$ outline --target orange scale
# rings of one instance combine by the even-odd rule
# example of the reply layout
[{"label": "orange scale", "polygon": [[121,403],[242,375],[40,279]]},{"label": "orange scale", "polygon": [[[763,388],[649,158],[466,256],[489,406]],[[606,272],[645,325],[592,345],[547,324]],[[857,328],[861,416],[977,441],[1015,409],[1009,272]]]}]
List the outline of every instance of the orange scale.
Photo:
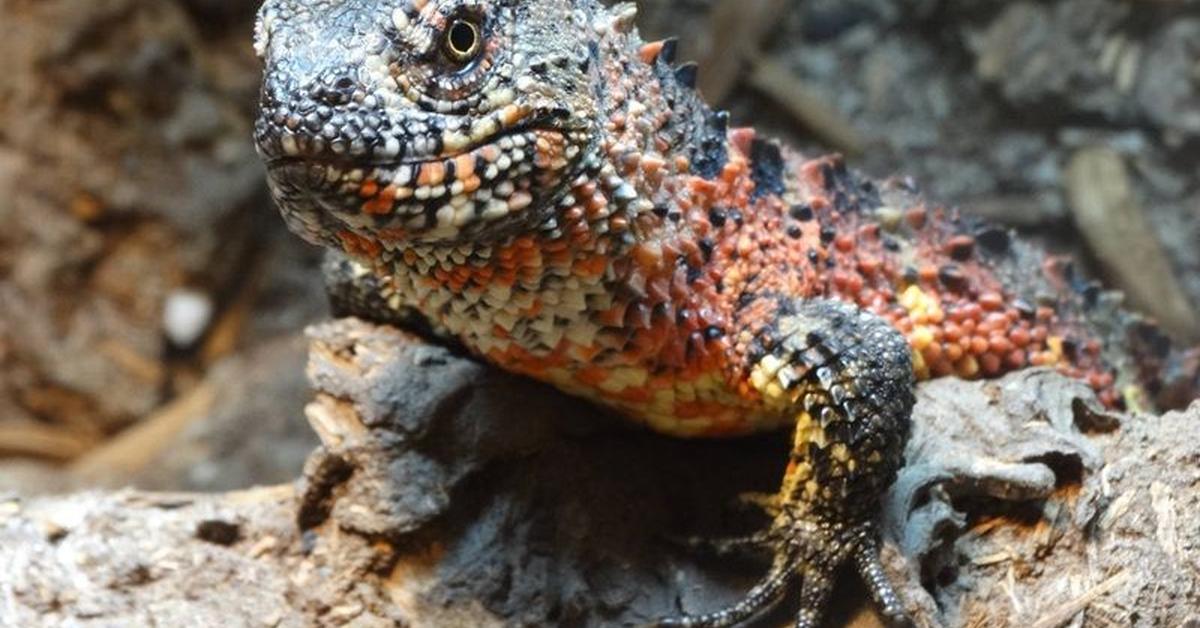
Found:
[{"label": "orange scale", "polygon": [[446,171],[445,164],[440,161],[432,161],[424,163],[420,167],[420,172],[417,181],[418,186],[424,187],[440,185],[444,180]]},{"label": "orange scale", "polygon": [[927,210],[923,207],[916,207],[906,211],[904,217],[907,223],[914,229],[920,229],[925,226],[927,219]]},{"label": "orange scale", "polygon": [[1018,348],[1023,348],[1029,345],[1032,340],[1031,336],[1028,330],[1024,328],[1017,328],[1011,330],[1008,335],[1009,340]]},{"label": "orange scale", "polygon": [[728,162],[722,170],[720,178],[726,185],[732,185],[742,175],[743,171],[739,164],[732,162]]},{"label": "orange scale", "polygon": [[991,311],[998,310],[1003,306],[1004,302],[1003,298],[998,292],[988,292],[981,294],[976,300],[983,309]]},{"label": "orange scale", "polygon": [[589,256],[577,261],[575,265],[576,272],[582,276],[593,277],[602,275],[605,271],[607,267],[607,257],[598,254]]},{"label": "orange scale", "polygon": [[998,312],[993,312],[986,315],[984,322],[994,330],[1002,331],[1008,329],[1009,324],[1008,317]]},{"label": "orange scale", "polygon": [[376,215],[385,215],[391,213],[393,209],[397,191],[394,185],[389,185],[363,204],[362,208],[365,213]]},{"label": "orange scale", "polygon": [[936,378],[945,377],[954,374],[954,363],[947,357],[946,359],[940,360],[929,365],[931,375]]},{"label": "orange scale", "polygon": [[989,337],[989,349],[990,351],[999,355],[1005,355],[1012,351],[1014,348],[1013,344],[1005,337],[1001,335],[996,334]]},{"label": "orange scale", "polygon": [[573,205],[564,211],[562,215],[563,220],[572,225],[582,222],[585,218],[585,213],[583,208],[578,205]]},{"label": "orange scale", "polygon": [[1030,355],[1029,363],[1033,366],[1037,367],[1050,365],[1054,363],[1055,359],[1053,355],[1047,352],[1037,352]]},{"label": "orange scale", "polygon": [[880,231],[880,225],[877,223],[870,223],[859,227],[858,232],[859,238],[870,241],[878,239]]},{"label": "orange scale", "polygon": [[597,366],[586,366],[575,373],[575,379],[589,386],[598,386],[609,378],[609,369]]},{"label": "orange scale", "polygon": [[717,183],[701,177],[690,177],[688,184],[692,192],[699,195],[708,196],[713,196],[717,191]]},{"label": "orange scale", "polygon": [[632,254],[635,261],[641,266],[649,270],[657,268],[662,260],[662,251],[661,246],[656,243],[650,242],[643,242],[634,246],[632,250]]},{"label": "orange scale", "polygon": [[377,257],[381,251],[381,247],[378,242],[365,238],[347,230],[343,230],[337,234],[342,243],[344,250],[351,254],[371,258]]},{"label": "orange scale", "polygon": [[502,153],[497,145],[489,144],[479,148],[476,152],[477,156],[488,163],[494,163],[501,157]]},{"label": "orange scale", "polygon": [[674,415],[679,418],[685,420],[702,418],[712,414],[712,403],[700,401],[677,401],[674,404]]},{"label": "orange scale", "polygon": [[858,294],[862,292],[864,285],[863,278],[857,274],[850,274],[847,279],[846,289],[850,291],[851,294]]},{"label": "orange scale", "polygon": [[630,387],[615,394],[618,400],[641,404],[650,402],[653,398],[653,392],[644,387]]},{"label": "orange scale", "polygon": [[1008,368],[1015,370],[1020,369],[1025,367],[1027,361],[1026,354],[1023,350],[1017,349],[1016,350],[1010,351],[1005,358],[1005,363]]},{"label": "orange scale", "polygon": [[587,182],[575,187],[575,194],[577,199],[580,199],[592,197],[596,194],[597,188],[596,182],[588,180]]},{"label": "orange scale", "polygon": [[651,179],[656,179],[661,173],[666,164],[664,160],[655,156],[643,156],[639,164],[640,168],[645,175]]},{"label": "orange scale", "polygon": [[476,159],[474,155],[470,153],[464,153],[453,160],[458,180],[466,181],[471,178],[478,178],[473,176],[476,166]]},{"label": "orange scale", "polygon": [[377,234],[377,237],[382,241],[387,241],[396,242],[406,240],[409,236],[407,229],[403,227],[389,227],[380,230]]},{"label": "orange scale", "polygon": [[662,349],[660,353],[660,359],[662,364],[677,368],[681,367],[687,363],[687,355],[686,344],[683,342],[675,342]]},{"label": "orange scale", "polygon": [[732,146],[743,155],[750,155],[753,143],[757,136],[757,132],[752,127],[737,127],[729,131],[728,137]]},{"label": "orange scale", "polygon": [[570,240],[571,244],[577,248],[579,248],[591,241],[590,231],[585,225],[575,228],[570,235],[571,239]]},{"label": "orange scale", "polygon": [[666,277],[658,276],[649,281],[646,287],[649,302],[656,304],[669,303],[670,299],[670,282]]}]

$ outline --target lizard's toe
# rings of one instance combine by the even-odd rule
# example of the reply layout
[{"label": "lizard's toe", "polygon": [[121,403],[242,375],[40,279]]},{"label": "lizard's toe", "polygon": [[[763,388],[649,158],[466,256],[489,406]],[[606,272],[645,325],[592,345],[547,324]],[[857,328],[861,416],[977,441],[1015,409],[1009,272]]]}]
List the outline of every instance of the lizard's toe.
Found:
[{"label": "lizard's toe", "polygon": [[789,583],[799,574],[796,557],[792,555],[777,555],[775,562],[768,574],[755,585],[740,601],[721,610],[699,615],[683,615],[660,620],[657,625],[663,628],[719,628],[735,626],[771,607],[783,594]]},{"label": "lizard's toe", "polygon": [[759,533],[742,537],[710,540],[695,538],[686,540],[688,547],[712,550],[720,555],[755,550],[773,552],[774,558],[768,573],[739,601],[723,609],[703,614],[685,615],[660,620],[657,625],[665,627],[708,628],[736,626],[769,609],[782,597],[791,583],[798,580],[799,605],[795,625],[801,628],[815,628],[819,626],[832,591],[835,571],[845,561],[852,560],[889,626],[909,626],[911,622],[884,571],[879,556],[879,545],[874,527],[868,523],[851,527],[794,516],[785,509],[775,520],[770,528]]},{"label": "lizard's toe", "polygon": [[733,501],[732,505],[735,509],[743,511],[749,510],[766,513],[769,517],[774,518],[778,517],[782,509],[782,505],[778,494],[773,493],[751,492],[743,492]]},{"label": "lizard's toe", "polygon": [[784,594],[790,583],[800,577],[803,608],[797,620],[799,626],[815,626],[820,619],[832,582],[832,572],[846,557],[841,547],[827,539],[828,531],[810,523],[796,520],[783,511],[768,529],[748,536],[722,539],[688,539],[690,547],[712,550],[719,554],[757,550],[773,553],[774,557],[768,573],[737,602],[725,608],[704,614],[684,615],[660,620],[658,626],[686,628],[714,628],[735,626],[771,608]]},{"label": "lizard's toe", "polygon": [[773,554],[778,543],[777,536],[772,529],[765,529],[758,532],[742,536],[724,537],[715,538],[700,536],[690,536],[684,537],[670,536],[666,537],[667,542],[689,552],[702,553],[719,557],[754,555],[769,555]]},{"label": "lizard's toe", "polygon": [[885,571],[881,562],[879,542],[871,526],[864,526],[858,532],[859,539],[852,554],[856,569],[862,579],[874,601],[877,609],[889,626],[906,627],[914,625]]}]

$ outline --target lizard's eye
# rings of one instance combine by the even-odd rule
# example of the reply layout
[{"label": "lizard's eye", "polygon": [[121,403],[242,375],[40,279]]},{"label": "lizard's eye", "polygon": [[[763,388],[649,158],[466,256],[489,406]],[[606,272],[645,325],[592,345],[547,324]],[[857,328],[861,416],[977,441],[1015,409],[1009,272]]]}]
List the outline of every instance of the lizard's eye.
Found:
[{"label": "lizard's eye", "polygon": [[460,17],[454,19],[443,35],[442,49],[449,59],[459,64],[466,64],[474,60],[479,54],[482,49],[483,39],[480,26],[468,18]]}]

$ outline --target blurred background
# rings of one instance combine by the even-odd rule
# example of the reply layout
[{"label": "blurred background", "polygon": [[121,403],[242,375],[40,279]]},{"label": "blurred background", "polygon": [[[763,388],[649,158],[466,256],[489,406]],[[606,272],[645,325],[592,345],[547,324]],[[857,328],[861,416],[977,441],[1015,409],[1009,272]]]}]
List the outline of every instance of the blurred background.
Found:
[{"label": "blurred background", "polygon": [[[305,325],[328,316],[317,268],[319,253],[288,234],[272,206],[250,138],[260,69],[249,44],[256,2],[237,0],[0,0],[0,404],[0,491],[40,492],[132,484],[146,488],[215,490],[289,481],[316,442],[303,420]],[[1200,305],[1200,3],[1193,0],[642,0],[640,17],[644,37],[679,36],[684,58],[701,61],[701,88],[711,102],[732,111],[734,120],[786,139],[810,154],[839,151],[870,176],[910,176],[931,199],[984,215],[1076,257],[1181,338],[1200,340],[1195,306]]]}]

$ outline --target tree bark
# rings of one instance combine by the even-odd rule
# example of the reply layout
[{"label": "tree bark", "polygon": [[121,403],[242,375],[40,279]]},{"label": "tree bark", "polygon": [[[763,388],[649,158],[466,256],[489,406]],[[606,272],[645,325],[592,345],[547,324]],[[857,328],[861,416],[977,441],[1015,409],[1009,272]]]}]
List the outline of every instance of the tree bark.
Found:
[{"label": "tree bark", "polygon": [[[708,610],[735,599],[763,568],[758,562],[698,556],[670,539],[744,532],[762,523],[761,515],[735,507],[739,492],[772,490],[786,457],[784,434],[729,441],[679,441],[634,430],[609,413],[387,328],[346,319],[310,329],[309,377],[316,392],[306,414],[322,441],[298,484],[223,494],[159,494],[124,491],[26,499],[0,497],[0,625],[455,626],[522,625],[638,625],[661,615]],[[883,505],[888,564],[920,626],[1196,625],[1200,618],[1200,405],[1161,417],[1109,414],[1099,409],[1086,387],[1047,371],[1031,370],[990,382],[935,381],[921,386],[907,465]],[[877,625],[860,586],[844,577],[830,625]],[[791,608],[785,601],[765,625],[786,625]]]}]

